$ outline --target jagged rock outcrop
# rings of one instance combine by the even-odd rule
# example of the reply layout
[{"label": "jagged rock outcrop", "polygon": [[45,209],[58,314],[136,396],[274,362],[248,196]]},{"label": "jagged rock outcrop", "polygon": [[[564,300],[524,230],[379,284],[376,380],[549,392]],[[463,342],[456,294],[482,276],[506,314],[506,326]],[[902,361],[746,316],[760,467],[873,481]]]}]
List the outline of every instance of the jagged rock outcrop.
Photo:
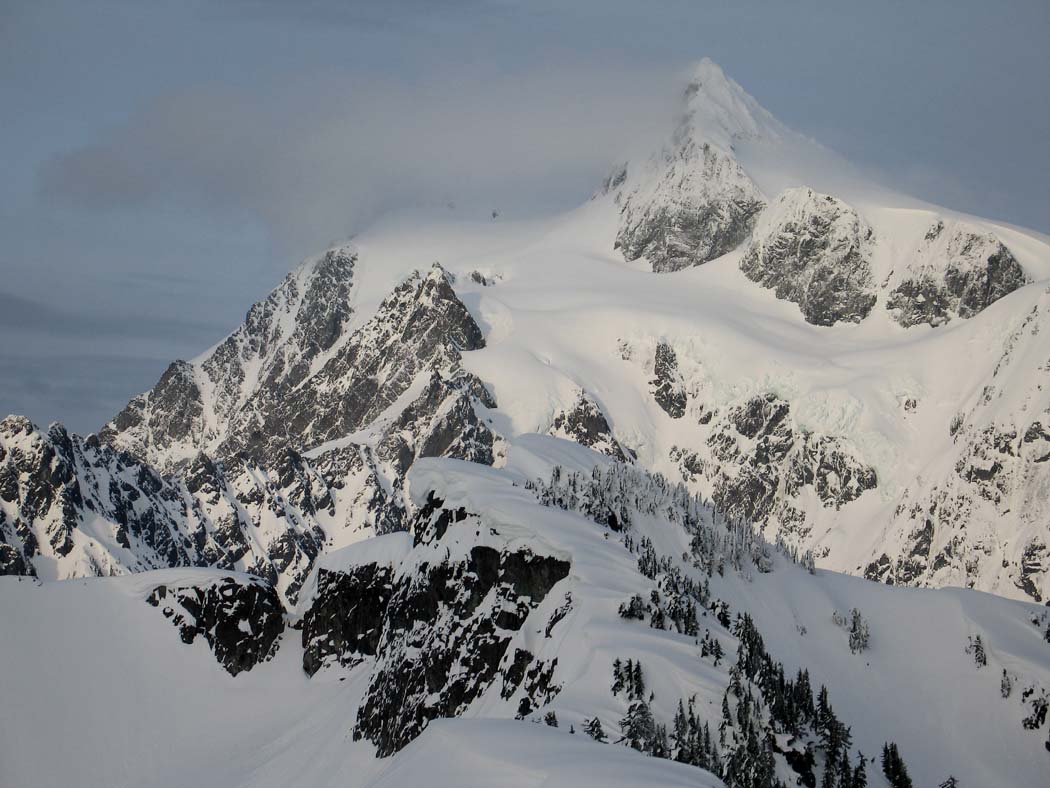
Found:
[{"label": "jagged rock outcrop", "polygon": [[[452,288],[451,277],[438,265],[408,277],[382,303],[375,314],[355,331],[349,332],[356,251],[348,247],[333,249],[294,272],[268,298],[252,307],[243,325],[208,355],[195,362],[175,362],[153,390],[137,397],[100,432],[100,437],[169,473],[183,469],[200,450],[224,462],[244,455],[269,468],[289,449],[301,452],[370,426],[423,375],[440,378],[431,385],[460,400],[458,422],[474,421],[465,411],[469,396],[491,404],[491,397],[477,379],[464,380],[459,353],[485,347],[481,331]],[[434,389],[414,404],[412,417],[429,416],[428,426],[440,431],[432,422],[447,404]],[[471,441],[486,441],[473,422]],[[443,431],[457,428],[454,416]],[[442,440],[434,438],[432,452]]]},{"label": "jagged rock outcrop", "polygon": [[5,545],[5,573],[34,574],[46,567],[57,567],[57,576],[101,575],[190,563],[191,542],[177,524],[184,504],[178,491],[149,468],[93,440],[84,441],[55,423],[44,433],[24,417],[11,416],[0,422],[0,539]]},{"label": "jagged rock outcrop", "polygon": [[288,449],[269,470],[244,457],[223,464],[200,452],[185,466],[182,478],[165,479],[149,466],[91,436],[85,440],[54,424],[45,434],[21,416],[0,421],[0,540],[5,573],[42,574],[49,579],[117,574],[177,566],[209,566],[252,573],[271,582],[290,601],[295,599],[316,555],[327,546],[345,544],[363,536],[401,529],[402,507],[398,494],[383,487],[368,449],[349,445],[307,459]]},{"label": "jagged rock outcrop", "polygon": [[1028,282],[1029,278],[1008,248],[995,236],[963,223],[938,220],[927,232],[905,267],[899,282],[888,294],[886,305],[899,323],[906,327],[923,323],[938,327],[956,317],[969,318]]},{"label": "jagged rock outcrop", "polygon": [[417,458],[446,456],[487,465],[493,464],[500,439],[477,414],[475,403],[491,408],[496,408],[496,402],[484,385],[475,375],[460,371],[450,379],[436,372],[432,373],[424,389],[385,430],[377,448],[378,457],[389,463],[397,474],[403,475]]},{"label": "jagged rock outcrop", "polygon": [[457,716],[495,682],[512,636],[558,582],[567,576],[571,565],[560,557],[535,553],[533,548],[503,539],[495,528],[462,508],[446,509],[442,500],[431,493],[413,522],[417,545],[399,568],[385,613],[370,685],[360,708],[353,736],[372,740],[380,756],[391,755],[417,736],[432,718]]},{"label": "jagged rock outcrop", "polygon": [[295,269],[267,298],[251,307],[242,326],[204,358],[193,362],[173,362],[153,389],[132,399],[128,406],[100,431],[100,438],[126,450],[167,474],[178,469],[201,449],[225,458],[234,453],[218,451],[239,413],[246,408],[268,414],[308,376],[315,360],[345,338],[343,332],[353,313],[350,296],[357,253],[352,247],[337,247]]},{"label": "jagged rock outcrop", "polygon": [[[1038,603],[1050,599],[1050,528],[1043,515],[1050,502],[1050,363],[1047,359],[1045,335],[1050,329],[1050,291],[1046,292],[1006,341],[990,381],[945,427],[949,443],[942,462],[926,482],[907,490],[895,511],[884,552],[863,568],[869,579],[908,585],[975,585],[979,579],[984,589],[1018,590]],[[1013,525],[1007,534],[1000,527],[1008,519]]]},{"label": "jagged rock outcrop", "polygon": [[[395,576],[398,566],[412,544],[407,534],[401,533],[382,536],[326,557],[315,571],[314,584],[307,599],[301,621],[304,672],[311,677],[320,669],[334,666],[353,667],[366,658],[376,656],[388,605],[394,590]],[[339,556],[345,556],[335,565],[328,565]]]},{"label": "jagged rock outcrop", "polygon": [[353,333],[322,367],[289,396],[278,399],[272,408],[248,407],[235,416],[219,453],[244,452],[267,458],[282,445],[311,447],[349,434],[373,422],[407,390],[420,374],[437,374],[452,380],[460,370],[460,352],[484,348],[484,340],[479,327],[453,290],[448,274],[436,264],[427,274],[417,272],[395,289],[369,321]]},{"label": "jagged rock outcrop", "polygon": [[820,194],[808,188],[796,188],[783,191],[763,214],[755,229],[754,236],[740,262],[740,269],[751,280],[775,291],[778,298],[798,304],[807,322],[830,327],[838,322],[858,322],[868,315],[876,301],[876,289],[869,258],[873,232],[850,206],[832,196]]},{"label": "jagged rock outcrop", "polygon": [[753,396],[726,411],[712,425],[712,432],[706,442],[711,454],[706,456],[680,449],[672,454],[686,480],[701,476],[713,484],[712,498],[721,510],[733,517],[760,524],[774,522],[784,534],[798,540],[807,536],[810,528],[799,498],[805,488],[812,489],[823,507],[839,509],[879,484],[875,470],[863,462],[841,438],[804,431],[793,422],[789,403],[773,394]]},{"label": "jagged rock outcrop", "polygon": [[654,365],[654,376],[650,383],[654,398],[659,406],[673,419],[679,419],[684,415],[687,403],[687,396],[679,369],[675,352],[669,343],[660,341],[656,347]]},{"label": "jagged rock outcrop", "polygon": [[403,476],[419,457],[446,456],[492,465],[502,444],[481,414],[497,404],[482,382],[461,367],[461,352],[484,347],[481,331],[453,290],[451,276],[439,266],[407,277],[357,331],[348,332],[356,252],[340,247],[301,267],[267,298],[250,309],[245,324],[201,361],[174,363],[153,390],[134,399],[98,436],[84,440],[55,425],[44,435],[25,419],[8,418],[0,429],[0,571],[32,574],[44,565],[48,577],[113,574],[174,566],[210,566],[253,573],[274,585],[285,600],[294,602],[318,554],[362,538],[404,529]]},{"label": "jagged rock outcrop", "polygon": [[[642,167],[624,167],[609,177],[603,190],[614,191],[622,215],[615,245],[629,262],[644,256],[655,272],[671,272],[710,261],[736,248],[746,240],[765,201],[761,191],[729,152],[735,136],[757,132],[756,115],[763,122],[768,122],[759,106],[709,60],[701,64],[685,92],[683,115],[668,145]],[[724,111],[712,117],[712,104]]]},{"label": "jagged rock outcrop", "polygon": [[549,434],[570,440],[621,461],[628,461],[627,454],[613,435],[612,430],[602,410],[585,392],[581,390],[573,406],[559,411],[552,421]]},{"label": "jagged rock outcrop", "polygon": [[147,597],[148,604],[158,608],[176,627],[183,642],[188,644],[203,635],[219,664],[234,676],[272,658],[277,650],[284,627],[284,612],[278,595],[272,586],[254,578],[227,577],[194,585],[158,586]]}]

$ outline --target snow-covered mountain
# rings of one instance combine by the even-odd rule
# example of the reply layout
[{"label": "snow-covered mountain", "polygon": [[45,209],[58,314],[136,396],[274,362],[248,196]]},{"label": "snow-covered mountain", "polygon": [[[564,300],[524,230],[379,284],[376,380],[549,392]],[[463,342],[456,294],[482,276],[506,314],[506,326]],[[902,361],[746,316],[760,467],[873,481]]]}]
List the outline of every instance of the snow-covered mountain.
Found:
[{"label": "snow-covered mountain", "polygon": [[0,693],[20,713],[0,716],[0,776],[10,785],[280,785],[394,786],[421,778],[436,785],[711,785],[750,786],[840,784],[844,770],[874,786],[913,784],[885,780],[878,754],[892,743],[915,785],[937,785],[951,774],[973,785],[1031,786],[1045,775],[1050,666],[1046,608],[967,590],[903,589],[815,569],[725,519],[679,485],[552,437],[532,436],[513,445],[502,470],[449,459],[422,459],[407,475],[412,529],[368,539],[320,557],[296,605],[282,619],[273,587],[251,576],[208,569],[173,569],[51,583],[12,577],[0,579]]},{"label": "snow-covered mountain", "polygon": [[[484,784],[489,768],[534,769],[538,749],[590,764],[607,757],[583,738],[585,728],[689,764],[617,765],[624,784],[708,784],[751,785],[853,785],[858,761],[894,741],[918,784],[936,784],[952,772],[970,784],[1034,785],[1044,772],[1050,647],[1044,640],[1050,576],[1050,239],[929,205],[873,185],[831,152],[785,127],[708,60],[691,77],[666,145],[648,160],[617,166],[593,198],[571,213],[533,222],[390,220],[301,264],[230,336],[194,360],[173,362],[157,384],[86,439],[12,415],[0,423],[0,573],[58,580],[119,574],[111,581],[3,582],[3,695],[30,704],[39,684],[18,680],[39,650],[85,648],[101,694],[128,711],[114,721],[134,755],[100,773],[97,783],[185,784],[192,772],[141,740],[133,697],[150,691],[148,672],[103,667],[143,660],[193,688],[155,728],[192,749],[193,773],[237,784],[353,770],[356,784],[393,785],[422,773],[451,784]],[[24,783],[46,716],[3,729],[0,764]],[[75,621],[97,616],[139,627],[122,657]],[[508,722],[487,730],[438,718],[545,719],[576,730],[568,743]],[[245,681],[251,709],[265,718],[240,731],[217,706],[237,702]],[[77,671],[39,700],[41,710],[67,704]],[[179,732],[201,713],[213,720],[204,746]],[[267,751],[265,763],[217,755],[250,747]],[[192,660],[166,654],[173,637],[192,644]],[[460,747],[474,772],[440,756],[442,747]],[[571,767],[549,767],[548,778],[574,784]],[[932,591],[888,587],[884,584],[977,589]],[[921,697],[928,716],[901,714]],[[881,786],[881,767],[868,766],[868,781]]]}]

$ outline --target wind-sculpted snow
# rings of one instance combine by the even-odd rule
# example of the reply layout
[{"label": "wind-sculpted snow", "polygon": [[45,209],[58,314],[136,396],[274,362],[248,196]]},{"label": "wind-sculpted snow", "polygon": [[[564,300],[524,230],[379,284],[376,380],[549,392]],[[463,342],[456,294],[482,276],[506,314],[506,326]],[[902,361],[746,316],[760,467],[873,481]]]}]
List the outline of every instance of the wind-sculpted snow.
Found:
[{"label": "wind-sculpted snow", "polygon": [[783,191],[761,217],[752,240],[740,262],[740,268],[749,279],[775,291],[778,297],[798,304],[806,321],[824,327],[840,322],[859,322],[867,316],[876,302],[875,284],[870,263],[873,230],[864,224],[854,209],[832,196],[819,194],[808,188],[797,188]]}]

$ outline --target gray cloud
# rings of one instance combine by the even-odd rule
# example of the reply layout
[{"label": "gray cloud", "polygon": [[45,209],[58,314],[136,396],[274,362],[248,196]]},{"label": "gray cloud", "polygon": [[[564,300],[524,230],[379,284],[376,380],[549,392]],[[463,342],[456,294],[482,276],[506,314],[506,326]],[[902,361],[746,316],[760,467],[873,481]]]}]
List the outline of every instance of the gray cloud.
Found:
[{"label": "gray cloud", "polygon": [[183,201],[216,210],[247,210],[265,224],[285,249],[310,249],[359,229],[390,207],[402,209],[452,202],[478,211],[498,201],[503,210],[548,211],[583,201],[614,161],[666,130],[677,83],[671,70],[550,69],[516,73],[449,71],[421,82],[410,83],[329,72],[274,86],[263,96],[208,85],[157,99],[101,141],[47,161],[40,174],[44,197],[81,210],[121,210],[151,202]]},{"label": "gray cloud", "polygon": [[0,146],[5,164],[0,197],[0,412],[26,412],[37,420],[63,419],[80,432],[95,429],[133,394],[151,385],[171,358],[194,356],[237,325],[252,302],[265,295],[297,260],[363,227],[384,212],[455,204],[462,215],[500,208],[506,216],[556,211],[584,200],[613,162],[646,147],[664,132],[680,74],[694,60],[708,54],[784,122],[836,149],[890,184],[953,207],[1050,232],[1050,108],[1044,83],[1050,70],[1050,6],[1043,0],[844,3],[827,0],[665,0],[654,4],[620,0],[392,0],[383,4],[361,0],[187,0],[181,4],[139,0],[10,0],[0,4]]}]

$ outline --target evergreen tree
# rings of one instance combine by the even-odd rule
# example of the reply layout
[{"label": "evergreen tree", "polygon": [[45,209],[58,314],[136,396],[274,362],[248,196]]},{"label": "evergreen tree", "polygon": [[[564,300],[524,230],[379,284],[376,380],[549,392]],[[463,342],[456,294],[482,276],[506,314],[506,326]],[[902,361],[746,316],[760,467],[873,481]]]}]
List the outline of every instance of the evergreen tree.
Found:
[{"label": "evergreen tree", "polygon": [[869,641],[869,631],[867,623],[857,609],[853,608],[850,613],[849,634],[849,642],[851,653],[858,653],[863,651],[868,647]]},{"label": "evergreen tree", "polygon": [[839,759],[837,783],[836,781],[837,788],[853,788],[853,770],[850,764],[848,752],[844,750],[840,754]]},{"label": "evergreen tree", "polygon": [[987,658],[981,635],[976,635],[973,644],[973,653],[975,662],[978,668],[987,665]]},{"label": "evergreen tree", "polygon": [[613,695],[617,695],[624,690],[624,681],[623,666],[620,658],[615,658],[613,665],[613,674],[614,680],[611,690]]},{"label": "evergreen tree", "polygon": [[682,700],[680,699],[673,723],[672,739],[675,750],[675,760],[685,763],[691,762],[691,754],[689,750],[690,738],[689,722],[686,716],[684,705]]},{"label": "evergreen tree", "polygon": [[867,784],[866,761],[864,755],[859,753],[858,760],[853,772],[851,788],[867,788]]},{"label": "evergreen tree", "polygon": [[632,688],[634,693],[634,697],[639,700],[643,698],[645,690],[645,684],[640,661],[634,663],[632,675]]},{"label": "evergreen tree", "polygon": [[1002,672],[1001,685],[1001,696],[1004,698],[1008,698],[1012,691],[1012,680],[1004,667]]},{"label": "evergreen tree", "polygon": [[625,741],[634,749],[645,752],[651,751],[655,732],[655,723],[649,706],[643,701],[636,701],[631,704],[625,717],[621,719],[620,724],[622,735],[621,741]]},{"label": "evergreen tree", "polygon": [[601,724],[600,719],[596,716],[589,720],[585,720],[584,725],[584,733],[597,742],[604,743],[606,740],[606,735]]},{"label": "evergreen tree", "polygon": [[660,758],[670,758],[671,752],[666,725],[656,723],[650,746],[646,749],[652,756]]},{"label": "evergreen tree", "polygon": [[724,656],[724,652],[719,640],[717,639],[713,639],[712,647],[713,664],[717,667]]},{"label": "evergreen tree", "polygon": [[548,726],[558,728],[558,722],[556,714],[552,709],[551,711],[547,712],[544,718],[544,721]]},{"label": "evergreen tree", "polygon": [[698,624],[695,604],[689,603],[686,608],[683,625],[683,631],[686,636],[696,636],[698,629]]},{"label": "evergreen tree", "polygon": [[913,788],[912,782],[902,758],[895,743],[891,742],[884,745],[882,756],[882,765],[883,771],[892,788]]}]

